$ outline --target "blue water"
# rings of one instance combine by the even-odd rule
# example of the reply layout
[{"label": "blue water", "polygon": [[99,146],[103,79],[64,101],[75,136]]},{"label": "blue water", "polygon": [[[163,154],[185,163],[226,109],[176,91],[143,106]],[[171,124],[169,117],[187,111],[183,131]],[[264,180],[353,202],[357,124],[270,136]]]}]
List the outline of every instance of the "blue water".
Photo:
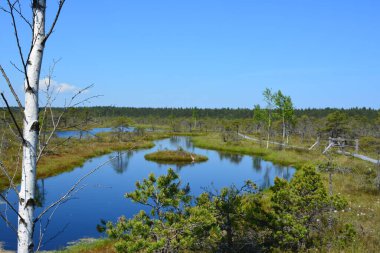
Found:
[{"label": "blue water", "polygon": [[[204,187],[212,186],[218,189],[233,184],[240,186],[244,181],[250,179],[263,189],[272,185],[275,177],[291,178],[295,172],[294,168],[280,166],[253,156],[221,153],[216,151],[194,148],[189,137],[173,137],[173,138],[156,141],[155,147],[147,150],[117,152],[88,160],[83,167],[77,168],[70,172],[64,173],[57,176],[38,181],[38,187],[40,194],[40,207],[35,211],[38,213],[61,196],[81,177],[102,163],[117,155],[118,159],[113,160],[93,174],[80,184],[81,188],[70,200],[60,206],[54,213],[43,239],[43,249],[48,250],[61,248],[74,241],[87,237],[98,237],[103,236],[96,231],[96,225],[100,223],[100,219],[115,221],[122,215],[130,217],[137,213],[142,207],[133,203],[123,197],[125,193],[134,190],[136,181],[147,177],[152,172],[157,175],[163,175],[170,166],[179,173],[183,183],[190,182],[191,194],[196,195],[200,194]],[[209,160],[206,162],[182,166],[158,164],[144,159],[145,154],[161,149],[176,149],[179,147],[200,154],[208,156]],[[0,241],[4,242],[5,249],[16,249],[16,234],[0,219]],[[0,203],[0,210],[2,214],[6,213],[15,225],[16,218],[9,209],[5,211],[6,207],[5,203]],[[37,243],[39,237],[40,225],[45,226],[48,216],[40,224],[36,224],[35,238]],[[8,196],[17,207],[15,194],[10,192]]]},{"label": "blue water", "polygon": [[[57,137],[62,138],[70,138],[68,137],[75,138],[90,138],[95,136],[96,134],[104,132],[109,132],[113,131],[113,128],[92,128],[94,129],[86,130],[75,130],[61,131],[57,131],[56,133]],[[132,127],[126,127],[122,129],[125,132],[131,132],[135,129]]]}]

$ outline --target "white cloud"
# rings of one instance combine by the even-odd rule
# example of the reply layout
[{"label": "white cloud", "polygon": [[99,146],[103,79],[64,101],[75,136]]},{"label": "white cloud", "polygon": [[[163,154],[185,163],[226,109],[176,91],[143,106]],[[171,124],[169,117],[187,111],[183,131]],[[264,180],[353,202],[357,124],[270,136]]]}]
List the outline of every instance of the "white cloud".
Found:
[{"label": "white cloud", "polygon": [[50,79],[46,77],[42,79],[41,79],[39,83],[39,89],[46,92],[49,87],[49,91],[57,92],[62,93],[70,93],[78,91],[80,88],[74,85],[67,83],[61,83],[56,81],[52,79],[48,80]]}]

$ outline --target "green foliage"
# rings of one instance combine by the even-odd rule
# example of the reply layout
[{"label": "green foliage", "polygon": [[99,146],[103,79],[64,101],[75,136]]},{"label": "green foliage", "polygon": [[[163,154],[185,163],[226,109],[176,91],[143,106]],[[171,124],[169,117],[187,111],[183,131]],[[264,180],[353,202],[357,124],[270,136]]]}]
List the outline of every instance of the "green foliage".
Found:
[{"label": "green foliage", "polygon": [[127,219],[123,217],[115,224],[107,223],[107,234],[112,238],[117,240],[115,247],[118,252],[178,252],[188,249],[203,249],[212,248],[220,236],[220,232],[216,224],[216,219],[207,208],[199,206],[190,206],[192,198],[189,194],[190,189],[188,185],[182,188],[177,174],[172,169],[168,169],[168,174],[157,178],[152,174],[141,182],[137,182],[135,191],[126,194],[127,198],[151,208],[150,213],[142,211],[131,219]]},{"label": "green foliage", "polygon": [[354,242],[357,235],[357,233],[353,225],[351,224],[345,224],[342,229],[339,230],[339,234],[338,238],[337,243],[341,248],[343,248],[347,245]]},{"label": "green foliage", "polygon": [[249,194],[253,194],[257,188],[251,181],[247,181],[241,188],[238,188],[234,185],[228,188],[223,188],[220,192],[216,191],[210,191],[201,195],[198,199],[198,205],[208,209],[212,211],[216,218],[218,227],[223,231],[221,239],[219,243],[219,249],[223,252],[233,252],[238,251],[238,249],[246,248],[245,245],[252,245],[251,237],[248,234],[243,228],[246,220],[244,206],[244,200],[247,198]]},{"label": "green foliage", "polygon": [[277,110],[279,115],[280,116],[282,121],[283,140],[283,142],[286,134],[287,136],[287,128],[289,129],[290,125],[294,123],[294,108],[293,103],[290,96],[286,96],[279,90],[278,92],[273,94],[273,99]]},{"label": "green foliage", "polygon": [[347,202],[337,195],[329,197],[322,181],[320,174],[319,175],[312,166],[307,166],[297,172],[290,183],[282,179],[276,179],[275,184],[272,188],[273,194],[272,199],[274,220],[272,221],[273,229],[273,247],[283,250],[304,250],[313,247],[321,247],[325,233],[334,228],[328,226],[330,221],[332,225],[332,210],[341,210],[347,206]]},{"label": "green foliage", "polygon": [[330,137],[336,138],[337,137],[342,137],[346,134],[347,134],[348,129],[347,125],[348,121],[348,115],[341,111],[336,111],[334,112],[329,114],[326,118],[326,124],[324,130],[324,131],[329,133]]},{"label": "green foliage", "polygon": [[152,174],[141,182],[136,182],[136,190],[125,195],[131,199],[150,208],[150,212],[141,211],[130,220],[122,216],[116,224],[107,223],[107,235],[117,241],[115,247],[118,252],[208,252],[305,251],[312,249],[324,249],[332,242],[340,248],[344,247],[354,240],[356,233],[352,225],[348,224],[342,224],[333,214],[347,207],[347,202],[337,195],[329,196],[323,184],[320,174],[311,166],[307,166],[297,172],[290,182],[282,179],[276,178],[274,186],[264,192],[258,192],[254,183],[248,181],[240,188],[233,186],[217,191],[207,191],[196,198],[195,203],[190,195],[188,185],[181,189],[181,183],[178,176],[173,170],[169,169],[168,174],[157,178]]},{"label": "green foliage", "polygon": [[238,135],[239,131],[239,127],[240,125],[239,121],[235,120],[231,122],[223,122],[223,130],[221,134],[222,140],[225,142],[233,143],[237,144],[240,140],[242,138]]},{"label": "green foliage", "polygon": [[257,128],[261,128],[261,126],[265,124],[266,120],[266,118],[265,111],[259,106],[261,105],[255,105],[253,111],[253,121],[257,126]]}]

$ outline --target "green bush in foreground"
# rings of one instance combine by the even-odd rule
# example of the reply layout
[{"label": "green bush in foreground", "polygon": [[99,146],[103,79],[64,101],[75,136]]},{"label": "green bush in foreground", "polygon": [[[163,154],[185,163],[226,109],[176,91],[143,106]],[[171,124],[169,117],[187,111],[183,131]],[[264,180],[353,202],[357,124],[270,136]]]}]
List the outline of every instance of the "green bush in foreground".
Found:
[{"label": "green bush in foreground", "polygon": [[107,232],[110,237],[119,240],[115,245],[117,252],[178,252],[188,249],[212,249],[220,239],[220,231],[216,224],[216,217],[207,208],[199,206],[191,206],[192,197],[189,194],[189,189],[188,185],[182,188],[178,176],[173,170],[169,169],[168,174],[157,178],[152,174],[141,182],[136,182],[136,191],[126,194],[126,197],[131,199],[135,202],[142,204],[151,208],[150,214],[143,211],[141,211],[131,219],[120,218],[117,224],[108,223],[107,228]]},{"label": "green bush in foreground", "polygon": [[110,238],[117,240],[115,247],[118,252],[262,252],[285,251],[306,251],[310,249],[316,249],[324,251],[332,247],[343,248],[353,240],[355,232],[350,224],[341,224],[338,218],[339,210],[343,209],[348,204],[345,200],[335,195],[329,197],[322,182],[321,176],[311,167],[305,167],[298,171],[290,182],[277,178],[273,187],[263,192],[258,192],[255,185],[249,181],[240,188],[233,186],[217,191],[208,191],[196,198],[190,197],[188,185],[182,188],[178,174],[169,168],[168,174],[157,178],[152,174],[141,182],[136,182],[136,190],[125,195],[131,199],[150,208],[150,212],[141,211],[131,219],[123,217],[115,224],[108,222],[107,227],[107,233]]}]

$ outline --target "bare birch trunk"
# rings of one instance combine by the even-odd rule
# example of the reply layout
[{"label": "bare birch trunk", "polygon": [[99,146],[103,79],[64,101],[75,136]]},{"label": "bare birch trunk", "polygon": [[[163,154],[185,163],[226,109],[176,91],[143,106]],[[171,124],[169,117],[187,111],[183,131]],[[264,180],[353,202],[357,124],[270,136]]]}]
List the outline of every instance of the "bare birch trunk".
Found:
[{"label": "bare birch trunk", "polygon": [[37,148],[39,128],[38,118],[39,102],[38,104],[39,81],[45,42],[45,16],[46,0],[33,0],[33,32],[32,47],[27,64],[27,71],[25,81],[25,106],[23,128],[24,142],[23,149],[22,170],[21,187],[19,195],[19,207],[18,234],[18,244],[17,253],[28,253],[34,251],[33,235],[34,227],[35,192]]}]

